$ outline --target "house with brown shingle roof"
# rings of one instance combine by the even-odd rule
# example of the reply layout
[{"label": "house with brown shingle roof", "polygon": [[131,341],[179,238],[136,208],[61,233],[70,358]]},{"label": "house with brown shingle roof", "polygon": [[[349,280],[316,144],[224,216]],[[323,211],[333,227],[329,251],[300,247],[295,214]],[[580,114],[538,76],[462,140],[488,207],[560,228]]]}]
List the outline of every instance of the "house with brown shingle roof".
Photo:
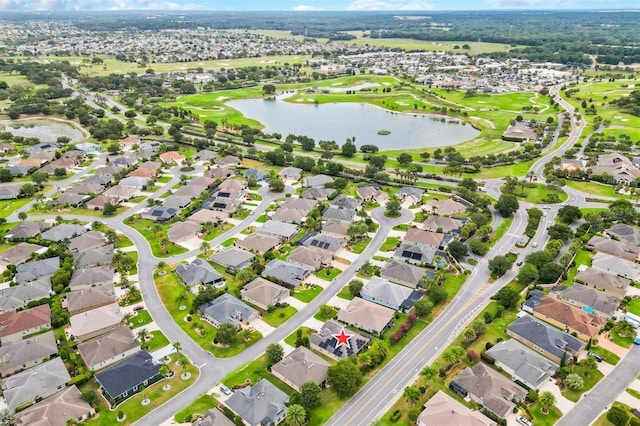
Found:
[{"label": "house with brown shingle roof", "polygon": [[281,302],[289,296],[289,290],[284,287],[262,278],[258,277],[244,286],[241,290],[241,296],[242,300],[246,301],[261,309],[266,311],[270,305],[275,305]]},{"label": "house with brown shingle roof", "polygon": [[201,230],[203,226],[194,222],[188,221],[182,222],[177,222],[172,225],[168,231],[167,235],[170,241],[176,244],[189,240],[196,237]]},{"label": "house with brown shingle roof", "polygon": [[129,327],[120,325],[111,332],[92,340],[87,341],[78,345],[78,350],[82,358],[91,370],[99,370],[117,362],[140,351],[140,344]]},{"label": "house with brown shingle roof", "polygon": [[417,421],[417,426],[497,426],[497,423],[482,414],[478,411],[472,410],[442,391],[438,391],[424,406],[424,410],[420,414]]},{"label": "house with brown shingle roof", "polygon": [[110,204],[115,206],[119,204],[122,200],[119,198],[102,195],[98,195],[86,203],[86,207],[91,210],[103,210],[106,204]]},{"label": "house with brown shingle roof", "polygon": [[36,253],[46,251],[47,247],[29,243],[21,242],[0,254],[0,266],[5,266],[9,264],[17,265],[25,262],[31,258]]},{"label": "house with brown shingle roof", "polygon": [[317,250],[303,246],[297,246],[290,254],[286,261],[315,271],[323,267],[329,266],[332,259],[331,253],[323,250]]},{"label": "house with brown shingle roof", "polygon": [[65,297],[66,305],[70,315],[75,315],[101,307],[116,302],[115,288],[112,283],[105,283],[107,284],[97,285],[67,293]]},{"label": "house with brown shingle roof", "polygon": [[338,320],[352,326],[373,334],[379,336],[383,333],[385,329],[391,325],[394,319],[395,311],[389,308],[378,305],[375,303],[356,297],[344,308],[340,309],[338,313]]},{"label": "house with brown shingle roof", "polygon": [[17,312],[12,312],[0,313],[0,344],[4,345],[8,342],[21,341],[24,336],[32,334],[40,330],[51,327],[51,313],[49,305],[47,304]]},{"label": "house with brown shingle roof", "polygon": [[85,341],[113,330],[120,324],[124,316],[118,304],[114,303],[76,315],[70,317],[70,326],[67,332],[76,339],[80,341]]},{"label": "house with brown shingle roof", "polygon": [[179,164],[186,159],[186,157],[176,151],[167,151],[167,152],[160,154],[159,157],[162,162],[166,164]]},{"label": "house with brown shingle roof", "polygon": [[41,401],[17,414],[15,421],[16,426],[28,425],[33,426],[55,426],[66,425],[69,419],[73,419],[82,422],[90,418],[95,412],[92,406],[85,401],[77,387],[73,385]]},{"label": "house with brown shingle roof", "polygon": [[411,288],[424,287],[424,284],[427,278],[432,278],[433,272],[423,268],[405,263],[391,258],[380,270],[380,277],[388,280]]},{"label": "house with brown shingle roof", "polygon": [[330,364],[322,358],[303,346],[300,346],[277,363],[273,365],[271,371],[278,378],[298,392],[300,392],[303,384],[310,381],[322,387],[326,384],[327,378],[327,371]]},{"label": "house with brown shingle roof", "polygon": [[57,343],[53,331],[49,331],[24,340],[20,340],[9,344],[4,344],[0,349],[0,376],[4,378],[45,361],[58,354]]},{"label": "house with brown shingle roof", "polygon": [[442,233],[433,232],[415,228],[409,228],[403,240],[404,243],[418,246],[422,246],[426,248],[438,249],[442,249],[445,241],[446,235]]},{"label": "house with brown shingle roof", "polygon": [[605,253],[627,260],[634,262],[640,261],[640,246],[623,241],[618,241],[595,235],[587,243],[588,248],[593,251]]},{"label": "house with brown shingle roof", "polygon": [[611,274],[603,271],[588,267],[586,267],[578,272],[575,278],[575,281],[604,292],[620,299],[624,298],[627,292],[628,286],[632,282],[628,279]]},{"label": "house with brown shingle roof", "polygon": [[157,173],[158,172],[154,169],[150,168],[144,168],[140,167],[135,170],[134,170],[127,174],[127,177],[137,177],[147,179],[153,179],[156,177]]},{"label": "house with brown shingle roof", "polygon": [[141,139],[137,137],[133,136],[128,136],[120,141],[119,144],[121,150],[131,150],[134,145],[136,145],[140,146],[141,142]]},{"label": "house with brown shingle roof", "polygon": [[105,235],[98,231],[89,231],[77,237],[75,237],[69,240],[69,249],[76,252],[83,251],[103,246],[107,244],[108,240]]},{"label": "house with brown shingle roof", "polygon": [[459,202],[450,199],[446,199],[441,201],[435,200],[430,200],[424,204],[424,208],[430,211],[435,214],[448,216],[449,215],[460,214],[466,212],[466,206]]},{"label": "house with brown shingle roof", "polygon": [[201,209],[190,215],[188,219],[193,222],[201,224],[208,222],[217,223],[222,222],[229,217],[229,214],[225,212],[209,210],[210,209]]},{"label": "house with brown shingle roof", "polygon": [[252,252],[256,252],[262,254],[277,247],[280,243],[279,239],[271,236],[254,233],[249,235],[243,239],[238,239],[234,241],[234,245],[238,247]]},{"label": "house with brown shingle roof", "polygon": [[464,220],[437,215],[432,215],[427,218],[423,224],[424,229],[431,232],[440,232],[445,234],[458,232],[464,224]]},{"label": "house with brown shingle roof", "polygon": [[574,307],[557,299],[547,296],[541,298],[539,304],[533,308],[533,313],[534,317],[538,318],[555,326],[569,333],[575,333],[576,337],[585,342],[598,335],[600,330],[606,325],[606,320],[593,314],[590,314],[579,308]]},{"label": "house with brown shingle roof", "polygon": [[366,185],[357,188],[356,193],[366,202],[377,202],[381,204],[388,201],[388,196],[380,187],[373,185]]}]

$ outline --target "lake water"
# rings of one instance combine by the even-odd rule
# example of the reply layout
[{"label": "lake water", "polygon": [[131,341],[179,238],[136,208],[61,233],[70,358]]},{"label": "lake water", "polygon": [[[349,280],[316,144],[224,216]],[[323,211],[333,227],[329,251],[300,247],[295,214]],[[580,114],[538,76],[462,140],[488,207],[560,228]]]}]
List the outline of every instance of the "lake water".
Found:
[{"label": "lake water", "polygon": [[[365,103],[337,103],[316,105],[291,103],[278,98],[269,100],[257,99],[229,101],[228,105],[238,110],[245,116],[261,122],[265,126],[264,133],[281,133],[284,137],[289,134],[310,136],[316,140],[334,140],[341,146],[347,138],[356,137],[356,145],[375,144],[382,150],[389,149],[404,149],[454,145],[474,138],[480,133],[476,129],[459,121],[448,118],[443,122],[439,116],[424,114],[407,114],[388,111]],[[390,135],[377,135],[380,130],[390,131]]]},{"label": "lake water", "polygon": [[84,135],[81,131],[69,124],[52,120],[44,119],[35,119],[31,120],[27,120],[7,121],[9,120],[0,121],[0,130],[9,132],[17,136],[21,136],[26,138],[31,137],[35,137],[39,139],[43,142],[55,142],[59,136],[64,136],[69,137],[72,142],[78,142],[84,139]]}]

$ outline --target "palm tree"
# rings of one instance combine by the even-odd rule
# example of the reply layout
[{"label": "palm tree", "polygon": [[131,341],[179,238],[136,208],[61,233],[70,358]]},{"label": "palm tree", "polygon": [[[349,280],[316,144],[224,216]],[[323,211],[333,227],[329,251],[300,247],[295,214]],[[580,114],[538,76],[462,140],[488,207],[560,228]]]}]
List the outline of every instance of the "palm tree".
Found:
[{"label": "palm tree", "polygon": [[187,358],[183,356],[181,356],[178,361],[178,363],[182,368],[182,377],[185,378],[187,377],[187,368],[189,364],[189,362]]},{"label": "palm tree", "polygon": [[[184,301],[187,299],[187,295],[185,290],[183,290],[176,298],[176,303],[179,307],[183,305]],[[180,343],[178,342],[177,342],[178,344]]]},{"label": "palm tree", "polygon": [[211,247],[209,242],[207,241],[203,241],[200,247],[203,252],[204,255],[207,256],[207,254]]},{"label": "palm tree", "polygon": [[133,316],[131,312],[126,312],[123,317],[123,322],[124,320],[125,324],[129,325],[130,321],[132,317]]},{"label": "palm tree", "polygon": [[160,261],[159,263],[158,261],[157,268],[161,271],[165,271],[163,270],[167,267],[167,263],[164,261]]},{"label": "palm tree", "polygon": [[164,236],[160,238],[159,243],[165,254],[169,253],[168,252],[168,246],[170,242],[170,241],[167,236]]},{"label": "palm tree", "polygon": [[179,357],[180,355],[181,347],[181,343],[178,341],[176,341],[172,343],[173,346],[176,351],[177,356]]},{"label": "palm tree", "polygon": [[464,337],[466,342],[469,343],[473,342],[476,338],[477,337],[475,331],[471,328],[466,328],[464,332]]},{"label": "palm tree", "polygon": [[570,374],[565,378],[564,382],[566,386],[570,389],[575,391],[579,391],[583,389],[584,385],[584,381],[582,377],[579,375],[575,373],[571,374]]},{"label": "palm tree", "polygon": [[141,340],[139,341],[143,344],[145,343],[147,338],[148,332],[145,328],[144,328],[139,331],[138,330],[137,337]]},{"label": "palm tree", "polygon": [[25,221],[27,218],[27,213],[25,212],[20,212],[18,213],[18,217],[21,221]]},{"label": "palm tree", "polygon": [[553,407],[556,403],[556,399],[555,395],[551,392],[549,391],[545,391],[540,395],[538,400],[540,404],[541,408],[541,412],[546,415],[551,407]]},{"label": "palm tree", "polygon": [[304,408],[300,405],[296,404],[292,404],[288,409],[286,413],[286,420],[288,425],[293,426],[301,426],[305,423],[306,419],[306,412]]},{"label": "palm tree", "polygon": [[589,377],[591,371],[597,369],[597,364],[595,360],[595,359],[590,356],[584,358],[580,363],[580,365],[585,368],[585,370],[582,374],[586,376],[584,377]]}]

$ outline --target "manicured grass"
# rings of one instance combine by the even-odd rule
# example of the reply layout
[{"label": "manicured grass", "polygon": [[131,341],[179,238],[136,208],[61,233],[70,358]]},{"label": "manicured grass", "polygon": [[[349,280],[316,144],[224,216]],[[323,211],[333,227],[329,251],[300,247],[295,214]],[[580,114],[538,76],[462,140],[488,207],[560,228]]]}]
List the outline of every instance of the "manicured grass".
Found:
[{"label": "manicured grass", "polygon": [[222,383],[231,388],[241,385],[248,381],[254,384],[262,378],[269,380],[273,384],[286,393],[292,396],[295,391],[282,382],[270,373],[267,369],[267,360],[266,355],[263,355],[258,358],[242,366],[226,375],[222,380]]},{"label": "manicured grass", "polygon": [[580,209],[584,218],[587,214],[591,214],[594,213],[599,214],[604,211],[608,209],[606,208],[582,208]]},{"label": "manicured grass", "polygon": [[7,217],[13,213],[18,209],[24,206],[32,200],[31,198],[22,198],[24,199],[6,200],[0,200],[0,218],[4,218]]},{"label": "manicured grass", "polygon": [[[293,347],[295,347],[295,343],[297,338],[297,329],[296,332],[294,332],[288,336],[284,339],[284,342]],[[304,336],[308,336],[313,333],[311,328],[305,326],[301,326],[298,330],[302,330],[302,335]]]},{"label": "manicured grass", "polygon": [[287,306],[287,307],[275,309],[272,313],[266,313],[262,314],[262,319],[269,325],[273,327],[278,327],[284,323],[298,312],[297,309],[292,306]]},{"label": "manicured grass", "polygon": [[301,290],[295,289],[292,296],[301,301],[305,303],[309,303],[312,300],[319,294],[322,292],[323,288],[318,285],[313,285],[313,287],[307,288]]},{"label": "manicured grass", "polygon": [[[160,224],[150,220],[136,218],[133,216],[126,219],[124,223],[136,230],[148,241],[154,256],[159,257],[167,257],[172,256],[186,252],[188,250],[169,241],[164,248],[159,243],[167,236],[167,232],[170,226],[167,224]],[[159,228],[157,232],[153,229],[157,226]]]},{"label": "manicured grass", "polygon": [[640,315],[640,299],[632,299],[627,305],[626,309],[627,311],[636,315]]},{"label": "manicured grass", "polygon": [[148,351],[153,352],[157,350],[165,347],[169,345],[169,341],[163,333],[159,330],[155,330],[151,332],[153,337],[149,340],[147,340],[149,347]]},{"label": "manicured grass", "polygon": [[511,218],[503,218],[498,226],[494,232],[494,234],[491,239],[491,245],[495,244],[495,243],[501,239],[510,227],[513,221],[513,217],[509,217]]},{"label": "manicured grass", "polygon": [[132,267],[129,271],[129,275],[133,275],[137,274],[138,270],[138,253],[134,251],[130,251],[132,252],[125,252],[125,256],[129,257],[133,259],[133,265]]},{"label": "manicured grass", "polygon": [[225,222],[221,223],[223,224],[218,225],[214,225],[214,227],[210,230],[207,233],[203,238],[204,241],[210,241],[228,231],[234,227],[232,224]]},{"label": "manicured grass", "polygon": [[[549,195],[554,194],[558,197],[558,202],[562,202],[567,200],[568,196],[565,192],[561,191],[551,190],[547,189],[544,184],[533,184],[536,186],[532,188],[526,187],[522,188],[519,184],[514,193],[517,197],[527,202],[536,204],[545,203]],[[501,190],[504,194],[504,187],[501,187]]]},{"label": "manicured grass", "polygon": [[[580,397],[583,393],[588,391],[594,387],[600,379],[604,377],[603,373],[596,369],[592,370],[588,370],[582,366],[576,364],[573,368],[572,374],[573,373],[577,374],[584,379],[584,387],[581,391],[576,391],[569,389],[567,389],[561,393],[563,396],[571,401],[576,402],[580,399]],[[588,373],[588,377],[584,375]]]},{"label": "manicured grass", "polygon": [[[95,426],[111,426],[121,424],[132,424],[143,416],[157,408],[161,405],[193,384],[197,379],[199,375],[198,369],[190,363],[187,368],[187,372],[191,375],[189,379],[185,380],[181,378],[182,370],[182,366],[176,365],[175,355],[167,365],[174,373],[172,378],[162,380],[150,386],[146,391],[146,397],[152,402],[148,405],[144,407],[141,403],[143,399],[140,393],[128,399],[114,410],[109,410],[104,400],[100,396],[99,401],[98,414],[85,424]],[[81,391],[92,390],[97,390],[97,383],[93,379],[81,387]],[[122,411],[126,416],[126,421],[121,423],[117,421],[118,411]],[[166,391],[162,390],[165,384],[169,385],[170,389]]]},{"label": "manicured grass", "polygon": [[398,225],[397,225],[392,228],[393,230],[402,231],[406,231],[409,229],[409,225],[405,224],[400,224]]},{"label": "manicured grass", "polygon": [[233,238],[229,238],[229,239],[221,243],[220,245],[224,247],[229,247],[233,245],[233,243],[238,239],[234,237]]},{"label": "manicured grass", "polygon": [[477,173],[467,173],[463,174],[463,177],[468,177],[476,179],[487,179],[502,178],[506,176],[513,176],[520,177],[525,176],[533,164],[532,160],[527,162],[518,163],[511,165],[500,166],[489,168],[483,168]]},{"label": "manicured grass", "polygon": [[137,328],[142,327],[152,322],[153,320],[150,315],[150,313],[146,310],[139,310],[136,315],[132,317],[130,321],[132,325],[131,326],[132,330]]},{"label": "manicured grass", "polygon": [[590,350],[592,352],[599,355],[603,358],[604,362],[606,362],[612,365],[617,365],[617,364],[620,360],[619,356],[608,350],[604,348],[600,347],[594,347],[592,346]]},{"label": "manicured grass", "polygon": [[163,176],[159,178],[156,181],[160,183],[167,183],[171,181],[172,179],[172,177],[170,176]]},{"label": "manicured grass", "polygon": [[[592,426],[616,426],[608,420],[606,416],[608,412],[604,412],[593,424],[592,422]],[[613,401],[612,407],[619,407],[621,408],[631,416],[633,415],[630,413],[631,407],[627,406],[627,405],[617,401]]]},{"label": "manicured grass", "polygon": [[185,423],[186,418],[190,415],[194,416],[199,415],[203,415],[210,409],[214,408],[218,405],[218,401],[212,396],[207,394],[203,394],[197,398],[186,407],[178,412],[177,412],[173,419],[178,423]]},{"label": "manicured grass", "polygon": [[268,219],[266,215],[267,214],[263,214],[257,218],[256,221],[256,222],[261,223],[266,223]]},{"label": "manicured grass", "polygon": [[566,186],[579,191],[586,193],[592,196],[617,197],[622,197],[621,195],[616,193],[614,186],[608,185],[593,181],[578,181],[566,180]]},{"label": "manicured grass", "polygon": [[381,251],[385,252],[395,250],[395,248],[399,245],[400,241],[398,238],[394,237],[387,237],[385,241],[380,248],[380,252]]},{"label": "manicured grass", "polygon": [[332,281],[341,273],[341,270],[337,268],[333,268],[329,269],[324,269],[314,274],[317,277],[323,280],[331,282]]},{"label": "manicured grass", "polygon": [[315,315],[314,313],[314,318],[320,321],[325,322],[330,319],[334,318],[337,313],[337,311],[335,308],[331,308],[331,312],[328,316],[323,315],[321,311],[318,311]]},{"label": "manicured grass", "polygon": [[616,344],[624,348],[629,348],[632,346],[634,337],[632,336],[621,336],[618,332],[615,327],[610,331],[611,340]]},{"label": "manicured grass", "polygon": [[555,405],[549,409],[547,414],[544,414],[541,410],[541,405],[537,402],[529,405],[529,410],[533,418],[532,420],[534,425],[539,426],[552,426],[562,417],[562,413]]},{"label": "manicured grass", "polygon": [[351,247],[351,251],[356,254],[361,254],[367,246],[371,241],[371,237],[368,237],[368,236],[361,239],[354,243]]},{"label": "manicured grass", "polygon": [[348,285],[345,285],[337,294],[338,297],[348,300],[352,300],[354,296],[352,294],[349,290],[349,289]]},{"label": "manicured grass", "polygon": [[133,243],[126,235],[122,234],[117,234],[116,238],[114,242],[114,246],[116,249],[121,248],[129,247],[134,245]]},{"label": "manicured grass", "polygon": [[640,392],[634,389],[629,388],[625,391],[634,397],[638,399],[640,399]]}]

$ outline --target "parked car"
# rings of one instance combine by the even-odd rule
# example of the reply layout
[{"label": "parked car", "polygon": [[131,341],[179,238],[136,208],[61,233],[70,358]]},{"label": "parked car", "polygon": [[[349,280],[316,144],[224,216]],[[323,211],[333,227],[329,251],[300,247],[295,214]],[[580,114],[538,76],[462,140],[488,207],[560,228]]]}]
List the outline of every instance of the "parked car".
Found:
[{"label": "parked car", "polygon": [[588,351],[588,356],[592,357],[593,358],[598,362],[602,362],[603,360],[603,358],[599,355],[595,353],[590,351],[589,353]]},{"label": "parked car", "polygon": [[531,421],[526,418],[521,416],[517,416],[516,418],[517,422],[518,422],[525,426],[533,426],[533,424]]},{"label": "parked car", "polygon": [[226,386],[223,384],[221,384],[219,388],[221,392],[222,392],[226,395],[230,395],[231,394],[231,390]]},{"label": "parked car", "polygon": [[523,265],[523,261],[521,260],[519,260],[516,264],[517,266],[521,266]]},{"label": "parked car", "polygon": [[538,247],[538,242],[533,242],[532,245],[533,249],[534,248]]},{"label": "parked car", "polygon": [[143,305],[139,305],[133,308],[135,309],[132,310],[136,311],[139,311],[144,309],[144,306]]}]

